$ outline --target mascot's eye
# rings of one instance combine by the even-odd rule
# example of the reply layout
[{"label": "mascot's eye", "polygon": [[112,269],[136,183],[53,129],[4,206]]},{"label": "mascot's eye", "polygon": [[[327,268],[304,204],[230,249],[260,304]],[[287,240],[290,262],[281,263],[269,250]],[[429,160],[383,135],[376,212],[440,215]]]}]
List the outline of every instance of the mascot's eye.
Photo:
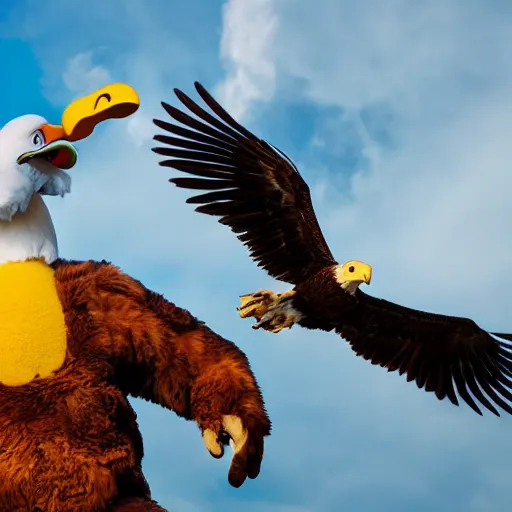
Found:
[{"label": "mascot's eye", "polygon": [[38,147],[41,146],[44,142],[43,135],[39,131],[35,133],[34,134],[32,140],[33,144]]},{"label": "mascot's eye", "polygon": [[349,272],[352,273],[355,271],[355,267],[354,266],[350,266],[349,268]]}]

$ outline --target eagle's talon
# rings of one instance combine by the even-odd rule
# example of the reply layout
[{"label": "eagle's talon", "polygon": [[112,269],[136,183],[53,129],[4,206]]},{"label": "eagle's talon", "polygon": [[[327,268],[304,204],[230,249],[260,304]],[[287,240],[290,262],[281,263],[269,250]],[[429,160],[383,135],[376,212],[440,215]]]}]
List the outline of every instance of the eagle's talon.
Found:
[{"label": "eagle's talon", "polygon": [[255,293],[240,296],[242,304],[236,309],[242,318],[254,317],[257,321],[252,327],[254,329],[263,329],[276,334],[286,328],[290,328],[298,321],[300,316],[287,301],[292,298],[295,293],[292,289],[279,295],[267,290],[263,290]]},{"label": "eagle's talon", "polygon": [[240,296],[241,304],[237,309],[241,318],[245,318],[254,317],[259,322],[273,304],[278,301],[278,294],[268,290],[262,290],[257,292]]}]

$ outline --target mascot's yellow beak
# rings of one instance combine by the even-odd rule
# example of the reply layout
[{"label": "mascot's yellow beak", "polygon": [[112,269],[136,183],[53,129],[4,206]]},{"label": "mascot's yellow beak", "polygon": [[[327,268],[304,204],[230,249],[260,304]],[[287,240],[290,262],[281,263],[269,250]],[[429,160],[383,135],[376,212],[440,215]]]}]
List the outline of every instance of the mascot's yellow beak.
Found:
[{"label": "mascot's yellow beak", "polygon": [[138,94],[131,86],[120,83],[114,83],[106,86],[84,97],[78,99],[71,103],[65,110],[62,117],[62,125],[43,124],[33,136],[33,141],[40,146],[36,149],[22,154],[18,159],[18,163],[22,164],[32,158],[44,158],[54,165],[61,169],[69,169],[75,165],[77,158],[77,152],[70,142],[74,142],[88,137],[99,123],[108,119],[127,117],[135,112],[140,104]]},{"label": "mascot's yellow beak", "polygon": [[64,138],[69,141],[74,142],[88,137],[99,123],[108,119],[129,117],[132,114],[139,108],[140,102],[137,92],[130,85],[119,83],[114,83],[99,89],[87,96],[78,99],[71,103],[65,110],[62,117],[62,126],[64,134]]},{"label": "mascot's yellow beak", "polygon": [[33,134],[32,142],[39,147],[37,149],[26,152],[19,156],[17,160],[17,164],[22,164],[34,158],[41,158],[46,160],[60,169],[70,169],[75,165],[77,158],[77,154],[75,148],[66,139],[64,131],[61,126],[45,123],[39,127],[37,131]]}]

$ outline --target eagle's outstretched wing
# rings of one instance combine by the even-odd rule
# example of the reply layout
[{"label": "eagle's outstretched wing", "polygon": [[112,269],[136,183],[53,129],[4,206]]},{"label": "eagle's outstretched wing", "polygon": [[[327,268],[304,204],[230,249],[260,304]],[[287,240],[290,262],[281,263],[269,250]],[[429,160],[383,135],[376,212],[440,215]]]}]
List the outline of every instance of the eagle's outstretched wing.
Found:
[{"label": "eagle's outstretched wing", "polygon": [[[221,217],[220,222],[229,226],[250,249],[252,258],[272,276],[297,285],[294,303],[309,287],[304,281],[322,268],[336,264],[322,234],[312,207],[309,189],[292,162],[283,154],[238,124],[210,95],[200,84],[195,83],[197,91],[216,117],[206,112],[181,91],[175,90],[177,97],[200,121],[165,103],[164,108],[178,124],[155,120],[157,126],[176,136],[158,135],[153,138],[166,146],[154,148],[154,152],[169,158],[159,163],[197,177],[171,179],[178,187],[208,191],[203,194],[190,198],[187,202],[200,205],[196,211]],[[512,415],[512,345],[495,338],[471,320],[422,312],[370,296],[359,290],[347,301],[347,294],[339,287],[340,305],[319,303],[318,288],[309,288],[313,295],[305,301],[316,305],[317,314],[311,320],[306,313],[299,323],[305,327],[336,331],[349,342],[355,353],[376,364],[406,374],[409,381],[415,380],[419,387],[434,392],[439,399],[447,398],[458,406],[457,394],[481,415],[477,401],[499,416],[495,404]],[[500,335],[505,339],[512,340],[512,335]]]},{"label": "eagle's outstretched wing", "polygon": [[301,282],[313,273],[327,266],[336,264],[319,226],[312,205],[309,188],[290,159],[264,141],[258,138],[235,121],[197,81],[195,87],[202,98],[217,118],[208,113],[182,92],[175,88],[175,93],[186,108],[202,120],[198,120],[165,103],[161,103],[167,112],[178,124],[154,120],[158,127],[179,137],[158,134],[153,139],[164,145],[153,149],[157,154],[167,157],[159,165],[170,167],[197,177],[173,178],[169,180],[179,187],[208,192],[189,198],[186,202],[202,205],[196,208],[198,212],[221,217],[218,222],[228,225],[249,248],[251,257],[273,277],[294,284]]},{"label": "eagle's outstretched wing", "polygon": [[385,300],[373,297],[358,289],[355,299],[355,304],[347,315],[341,314],[335,326],[336,332],[349,342],[356,354],[378,365],[407,376],[408,381],[415,381],[418,387],[433,392],[440,399],[447,397],[453,404],[458,405],[457,394],[475,411],[481,414],[477,401],[495,414],[499,415],[493,403],[512,415],[512,344],[492,336],[512,337],[488,332],[479,327],[474,321],[466,318],[429,313],[401,306]]}]

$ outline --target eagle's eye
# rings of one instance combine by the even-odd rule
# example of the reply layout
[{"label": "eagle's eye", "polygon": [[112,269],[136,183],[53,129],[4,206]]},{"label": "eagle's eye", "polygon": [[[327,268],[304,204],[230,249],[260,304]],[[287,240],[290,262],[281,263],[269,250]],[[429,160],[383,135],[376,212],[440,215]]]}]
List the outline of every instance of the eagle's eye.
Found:
[{"label": "eagle's eye", "polygon": [[349,268],[349,272],[352,273],[355,271],[355,267],[354,266],[350,266]]}]

